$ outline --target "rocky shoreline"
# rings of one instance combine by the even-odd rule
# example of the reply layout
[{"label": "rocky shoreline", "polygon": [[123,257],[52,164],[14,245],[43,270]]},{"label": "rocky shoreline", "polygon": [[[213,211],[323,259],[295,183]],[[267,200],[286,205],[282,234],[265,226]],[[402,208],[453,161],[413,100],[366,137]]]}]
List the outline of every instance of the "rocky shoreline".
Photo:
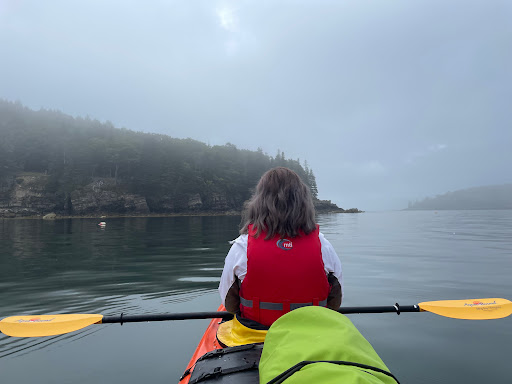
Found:
[{"label": "rocky shoreline", "polygon": [[[88,184],[74,188],[71,192],[64,195],[52,192],[47,174],[38,173],[24,173],[8,178],[0,179],[0,218],[62,219],[67,218],[136,217],[208,216],[240,215],[241,203],[237,205],[229,195],[217,193],[212,193],[204,196],[197,193],[191,193],[174,198],[167,196],[163,196],[156,201],[134,193],[111,178],[96,178]],[[328,200],[315,200],[315,208],[318,213],[361,213],[357,208],[345,210]]]},{"label": "rocky shoreline", "polygon": [[42,216],[43,215],[38,215],[10,217],[0,215],[0,219],[29,220],[53,220],[76,219],[94,219],[101,220],[117,218],[145,218],[168,217],[181,217],[204,216],[235,216],[240,215],[241,212],[229,211],[227,212],[200,212],[178,213],[160,213],[138,214],[126,214],[104,213],[93,215],[55,215],[49,214]]},{"label": "rocky shoreline", "polygon": [[[95,219],[99,220],[117,218],[146,218],[169,217],[182,217],[205,216],[203,217],[212,216],[241,216],[241,211],[209,212],[196,212],[170,213],[160,213],[138,214],[125,214],[105,213],[101,213],[94,215],[59,215],[52,213],[44,215],[28,215],[24,216],[8,215],[2,215],[0,212],[0,219],[35,220],[53,220],[76,219]],[[356,208],[346,210],[339,208],[334,210],[316,210],[317,215],[318,214],[349,213],[362,213],[365,211],[361,211]]]}]

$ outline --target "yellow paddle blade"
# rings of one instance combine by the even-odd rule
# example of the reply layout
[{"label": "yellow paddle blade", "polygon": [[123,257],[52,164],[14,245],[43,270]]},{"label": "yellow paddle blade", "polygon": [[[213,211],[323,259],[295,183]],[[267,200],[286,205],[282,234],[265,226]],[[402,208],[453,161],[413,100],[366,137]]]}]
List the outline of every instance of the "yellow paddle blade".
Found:
[{"label": "yellow paddle blade", "polygon": [[431,312],[446,317],[461,319],[478,320],[497,319],[506,317],[512,314],[512,303],[508,300],[500,298],[486,298],[484,299],[448,300],[444,301],[435,301],[419,303],[418,305],[421,310]]},{"label": "yellow paddle blade", "polygon": [[5,318],[0,321],[0,332],[10,336],[21,337],[34,337],[58,335],[78,330],[95,323],[101,322],[103,316],[98,314],[61,314],[57,315],[15,316]]}]

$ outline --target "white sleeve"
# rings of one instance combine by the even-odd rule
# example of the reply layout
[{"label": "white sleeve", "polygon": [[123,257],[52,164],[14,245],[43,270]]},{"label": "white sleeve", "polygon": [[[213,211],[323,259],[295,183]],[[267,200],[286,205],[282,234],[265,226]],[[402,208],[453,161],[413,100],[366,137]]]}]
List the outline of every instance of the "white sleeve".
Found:
[{"label": "white sleeve", "polygon": [[342,268],[340,259],[336,253],[331,243],[326,239],[322,233],[319,233],[319,236],[321,244],[321,249],[324,266],[326,273],[332,272],[339,282],[343,290],[342,272]]},{"label": "white sleeve", "polygon": [[245,234],[230,242],[232,245],[225,259],[225,263],[220,282],[218,290],[221,297],[222,303],[224,306],[226,296],[229,289],[235,281],[235,276],[241,280],[242,282],[247,272],[247,247],[248,235]]}]

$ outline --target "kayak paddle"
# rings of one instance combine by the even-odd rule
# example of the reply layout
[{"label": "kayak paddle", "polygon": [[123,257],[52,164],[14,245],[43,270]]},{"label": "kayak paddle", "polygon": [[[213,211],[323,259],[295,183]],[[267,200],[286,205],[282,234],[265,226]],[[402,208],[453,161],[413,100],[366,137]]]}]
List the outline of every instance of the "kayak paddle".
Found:
[{"label": "kayak paddle", "polygon": [[[225,312],[204,312],[169,314],[104,316],[100,314],[66,314],[30,316],[14,316],[5,318],[0,321],[0,331],[6,335],[18,337],[36,337],[57,335],[72,332],[86,327],[93,324],[120,323],[157,321],[180,320],[222,318],[227,320],[233,317],[231,313]],[[486,299],[452,300],[423,302],[416,305],[402,306],[397,305],[391,306],[357,307],[342,307],[337,311],[343,314],[368,313],[387,313],[391,312],[399,314],[403,312],[431,312],[441,316],[458,319],[481,320],[504,318],[512,314],[512,302],[506,299],[498,298],[487,298]]]}]

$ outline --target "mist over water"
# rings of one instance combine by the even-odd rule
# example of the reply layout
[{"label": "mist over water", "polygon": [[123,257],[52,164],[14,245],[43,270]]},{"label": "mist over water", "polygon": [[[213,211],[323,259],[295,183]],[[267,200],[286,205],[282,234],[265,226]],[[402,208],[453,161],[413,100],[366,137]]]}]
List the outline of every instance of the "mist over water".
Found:
[{"label": "mist over water", "polygon": [[[217,287],[229,241],[238,235],[239,216],[221,217],[124,218],[106,219],[107,225],[103,230],[95,219],[43,220],[0,220],[0,318],[11,315],[57,313],[100,313],[106,315],[204,311],[216,310],[220,302]],[[344,306],[409,304],[432,300],[501,297],[511,299],[512,211],[413,211],[323,215],[318,218],[321,230],[334,246],[342,261],[344,277]],[[154,323],[94,325],[70,334],[41,338],[11,338],[0,334],[0,382],[5,383],[33,382],[44,383],[64,382],[69,383],[112,382],[137,383],[143,381],[159,383],[177,382],[206,327],[208,319]],[[406,313],[399,316],[393,314],[349,315],[351,319],[376,350],[394,374],[404,383],[458,383],[507,382],[506,362],[511,354],[512,327],[509,319],[472,321],[450,319],[427,313]]]},{"label": "mist over water", "polygon": [[321,199],[329,199],[343,208],[358,208],[364,211],[402,209],[410,202],[465,188],[512,183],[511,118],[512,77],[511,72],[512,2],[505,0],[487,2],[475,0],[396,0],[392,2],[360,1],[243,2],[231,0],[191,2],[159,1],[148,6],[110,0],[102,3],[28,0],[4,0],[0,2],[0,98],[20,102],[31,109],[57,110],[72,116],[107,122],[110,126],[197,140],[213,146],[230,143],[241,149],[261,150],[273,156],[280,151],[291,159],[307,160],[315,174]]}]

